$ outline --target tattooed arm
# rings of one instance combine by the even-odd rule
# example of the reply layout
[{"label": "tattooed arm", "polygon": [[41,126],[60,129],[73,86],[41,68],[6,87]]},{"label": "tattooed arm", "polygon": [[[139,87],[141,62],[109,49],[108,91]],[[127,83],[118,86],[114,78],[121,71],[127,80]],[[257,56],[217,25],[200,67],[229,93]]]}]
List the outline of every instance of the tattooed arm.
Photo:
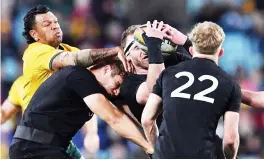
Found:
[{"label": "tattooed arm", "polygon": [[77,52],[63,52],[59,54],[55,55],[55,56],[52,61],[51,59],[52,68],[53,70],[57,70],[70,65],[76,65],[84,67],[89,67],[96,63],[101,61],[107,58],[118,56],[118,57],[122,62],[126,70],[130,71],[130,67],[127,62],[123,51],[121,47],[115,47],[113,48],[93,49],[87,49],[81,50]]}]

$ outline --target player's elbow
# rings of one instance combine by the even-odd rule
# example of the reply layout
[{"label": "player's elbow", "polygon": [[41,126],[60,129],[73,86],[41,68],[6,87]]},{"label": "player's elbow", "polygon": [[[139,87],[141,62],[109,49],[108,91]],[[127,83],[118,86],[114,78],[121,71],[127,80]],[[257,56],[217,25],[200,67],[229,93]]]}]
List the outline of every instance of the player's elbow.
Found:
[{"label": "player's elbow", "polygon": [[114,114],[113,114],[105,119],[105,122],[109,124],[110,126],[115,125],[120,123],[121,120],[122,122],[123,117],[124,119],[125,114],[121,112],[116,109],[115,108]]},{"label": "player's elbow", "polygon": [[7,121],[7,117],[3,109],[1,107],[0,109],[0,116],[1,124],[5,123]]},{"label": "player's elbow", "polygon": [[146,118],[143,116],[141,120],[141,125],[142,123],[143,128],[148,128],[152,126],[153,124],[154,126],[154,121],[150,119]]},{"label": "player's elbow", "polygon": [[234,132],[236,133],[228,133],[228,134],[224,136],[224,141],[223,139],[224,142],[224,146],[228,146],[237,144],[238,142],[239,144],[239,136],[238,132]]}]

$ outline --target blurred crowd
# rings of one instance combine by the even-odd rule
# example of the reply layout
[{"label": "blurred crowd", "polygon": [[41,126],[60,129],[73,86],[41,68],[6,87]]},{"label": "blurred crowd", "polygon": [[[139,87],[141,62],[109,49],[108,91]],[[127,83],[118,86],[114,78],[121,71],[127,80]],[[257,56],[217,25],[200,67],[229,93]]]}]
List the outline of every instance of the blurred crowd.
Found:
[{"label": "blurred crowd", "polygon": [[[22,72],[22,56],[27,44],[22,34],[23,28],[23,17],[29,9],[38,4],[46,4],[58,18],[64,35],[63,42],[82,49],[89,48],[109,47],[119,45],[122,32],[129,26],[133,24],[142,24],[154,19],[161,20],[175,27],[184,33],[187,33],[195,23],[207,20],[215,22],[222,26],[226,34],[226,38],[224,44],[224,55],[220,60],[220,66],[232,76],[240,84],[241,88],[252,90],[264,90],[264,63],[263,59],[264,55],[264,1],[260,0],[154,0],[51,0],[10,0],[6,1],[1,1],[1,103],[7,98],[9,90],[13,82]],[[239,158],[264,158],[264,110],[257,110],[245,105],[241,104],[240,121],[240,132],[241,142],[239,152]],[[88,154],[83,144],[83,132],[81,131],[74,137],[73,141],[80,149],[85,157],[94,158],[146,158],[141,150],[135,145],[117,136],[103,121],[99,120],[99,128],[98,133],[100,137],[100,150],[95,154]],[[19,115],[1,126],[1,158],[7,158],[9,144],[13,135],[15,127],[19,120]],[[221,137],[223,133],[223,121],[220,119],[217,132]]]}]

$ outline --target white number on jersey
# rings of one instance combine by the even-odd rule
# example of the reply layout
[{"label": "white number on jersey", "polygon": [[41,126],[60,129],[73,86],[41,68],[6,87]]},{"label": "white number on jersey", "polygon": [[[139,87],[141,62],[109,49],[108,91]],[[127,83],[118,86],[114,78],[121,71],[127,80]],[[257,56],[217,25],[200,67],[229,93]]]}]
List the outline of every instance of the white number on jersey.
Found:
[{"label": "white number on jersey", "polygon": [[[205,95],[210,93],[214,91],[218,86],[218,80],[214,77],[210,75],[203,75],[198,78],[199,81],[210,80],[213,82],[212,86],[194,95],[194,100],[204,101],[210,103],[214,104],[214,98],[209,97],[205,96]],[[194,79],[195,79],[193,74],[189,72],[184,71],[176,74],[175,77],[178,78],[183,76],[188,77],[188,82],[183,85],[179,87],[172,92],[171,93],[171,97],[177,97],[181,98],[190,99],[191,95],[191,94],[181,92],[189,87],[194,83]]]}]

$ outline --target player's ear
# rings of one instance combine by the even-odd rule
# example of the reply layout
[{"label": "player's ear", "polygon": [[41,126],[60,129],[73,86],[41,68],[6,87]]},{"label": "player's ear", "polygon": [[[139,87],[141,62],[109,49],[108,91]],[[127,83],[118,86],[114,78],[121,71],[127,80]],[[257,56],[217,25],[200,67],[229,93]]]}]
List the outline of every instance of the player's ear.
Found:
[{"label": "player's ear", "polygon": [[111,65],[105,65],[103,68],[104,74],[112,73],[111,72]]},{"label": "player's ear", "polygon": [[127,56],[126,57],[126,58],[128,62],[132,62],[132,59],[130,55],[129,55]]},{"label": "player's ear", "polygon": [[221,57],[223,55],[224,51],[224,50],[225,49],[221,48],[218,54],[218,57]]},{"label": "player's ear", "polygon": [[193,56],[193,47],[191,47],[193,46],[189,47],[189,51],[192,56]]},{"label": "player's ear", "polygon": [[30,30],[29,33],[32,38],[36,41],[38,41],[39,40],[38,35],[36,31],[37,30]]}]

